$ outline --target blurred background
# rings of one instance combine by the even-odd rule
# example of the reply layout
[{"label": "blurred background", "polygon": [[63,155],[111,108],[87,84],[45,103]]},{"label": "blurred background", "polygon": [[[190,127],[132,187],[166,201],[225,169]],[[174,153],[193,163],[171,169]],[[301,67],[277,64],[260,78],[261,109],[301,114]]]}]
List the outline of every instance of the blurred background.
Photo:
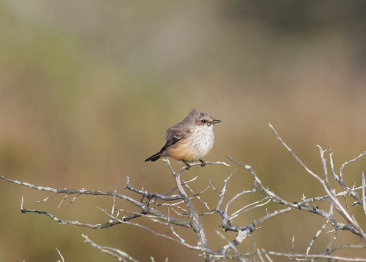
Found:
[{"label": "blurred background", "polygon": [[[223,121],[215,126],[216,144],[205,160],[229,162],[225,155],[252,166],[265,186],[289,201],[299,201],[302,196],[310,197],[325,195],[320,185],[301,168],[275,137],[267,123],[271,123],[281,136],[311,170],[323,176],[317,145],[334,152],[335,169],[339,170],[341,164],[366,150],[366,33],[366,1],[295,1],[283,0],[272,2],[260,0],[196,1],[44,1],[0,0],[0,175],[42,186],[112,191],[133,195],[123,190],[128,175],[133,187],[163,194],[174,187],[174,180],[164,162],[144,163],[144,159],[157,152],[164,143],[165,130],[185,117],[194,108]],[[0,180],[0,261],[55,261],[61,260],[55,248],[59,249],[66,261],[116,261],[83,241],[81,234],[85,234],[98,244],[118,248],[141,261],[147,261],[151,255],[158,261],[202,261],[196,252],[137,228],[123,225],[103,230],[95,230],[59,224],[45,216],[20,213],[20,200],[24,195],[25,208],[49,211],[61,219],[104,224],[108,219],[96,206],[110,210],[113,198],[81,196],[69,207],[70,197],[57,209],[63,196],[56,196],[42,205],[34,202],[50,195]],[[258,248],[286,252],[291,251],[291,239],[295,234],[295,252],[304,253],[309,243],[324,222],[322,218],[295,210],[266,222],[252,235]],[[204,168],[194,167],[183,175],[186,180],[199,176],[190,186],[197,192],[205,188],[211,182],[219,190],[230,173],[238,169],[229,182],[225,202],[240,191],[251,189],[253,181],[249,173],[237,166],[226,167],[209,165]],[[221,220],[218,214],[203,219],[211,248],[218,249],[226,243],[217,233]],[[345,183],[360,185],[361,172],[366,170],[366,163],[364,158],[344,168]],[[267,211],[262,208],[244,214],[232,222],[245,227]],[[316,241],[311,252],[324,252],[332,233],[323,233]],[[244,196],[235,202],[230,212],[262,197],[258,193]],[[342,231],[335,244],[360,243],[358,239]],[[366,222],[362,217],[362,207],[349,205],[350,211],[365,229]],[[210,189],[202,198],[214,209],[219,196]],[[345,250],[336,255],[366,257],[365,250]],[[248,238],[238,249],[243,252],[252,252],[254,242]],[[195,233],[177,229],[192,244],[196,244]],[[146,223],[157,231],[168,234],[169,230]],[[116,207],[134,208],[117,200]],[[282,207],[269,204],[268,212]],[[230,241],[236,236],[232,233],[224,233]],[[197,202],[198,211],[204,212],[204,208]],[[174,169],[183,165],[172,161]]]}]

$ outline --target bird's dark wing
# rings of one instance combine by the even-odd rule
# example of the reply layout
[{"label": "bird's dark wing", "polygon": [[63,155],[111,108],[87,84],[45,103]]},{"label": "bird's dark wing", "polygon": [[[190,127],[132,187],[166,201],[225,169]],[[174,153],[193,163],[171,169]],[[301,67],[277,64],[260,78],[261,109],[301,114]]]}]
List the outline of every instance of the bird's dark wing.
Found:
[{"label": "bird's dark wing", "polygon": [[189,135],[190,131],[188,127],[183,125],[180,123],[179,123],[169,128],[166,132],[166,143],[164,146],[164,148],[166,148],[172,145],[185,138]]}]

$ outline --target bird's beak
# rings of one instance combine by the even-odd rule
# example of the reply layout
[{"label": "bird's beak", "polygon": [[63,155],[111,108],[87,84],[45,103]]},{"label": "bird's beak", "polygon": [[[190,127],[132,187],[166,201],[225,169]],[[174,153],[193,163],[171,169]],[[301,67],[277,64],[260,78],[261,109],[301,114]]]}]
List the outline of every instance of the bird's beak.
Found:
[{"label": "bird's beak", "polygon": [[220,120],[215,120],[215,119],[211,122],[216,123],[220,123],[222,121]]}]

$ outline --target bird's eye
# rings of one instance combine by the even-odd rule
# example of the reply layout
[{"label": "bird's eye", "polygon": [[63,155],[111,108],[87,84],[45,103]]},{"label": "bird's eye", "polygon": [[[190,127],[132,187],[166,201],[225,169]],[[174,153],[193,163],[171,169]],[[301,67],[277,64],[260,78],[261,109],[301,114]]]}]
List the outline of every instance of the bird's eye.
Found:
[{"label": "bird's eye", "polygon": [[200,121],[203,123],[206,123],[206,120],[204,119]]}]

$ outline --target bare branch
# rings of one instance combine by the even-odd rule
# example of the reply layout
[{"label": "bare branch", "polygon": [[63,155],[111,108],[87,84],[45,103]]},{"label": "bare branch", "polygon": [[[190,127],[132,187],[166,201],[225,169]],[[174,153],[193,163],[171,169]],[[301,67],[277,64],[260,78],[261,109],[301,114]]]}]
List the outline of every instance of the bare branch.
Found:
[{"label": "bare branch", "polygon": [[366,201],[365,190],[366,192],[365,187],[366,186],[364,172],[362,172],[362,178],[361,176],[362,184],[362,202],[365,215],[366,215]]},{"label": "bare branch", "polygon": [[266,251],[261,253],[264,255],[265,254],[276,256],[286,257],[292,260],[296,260],[300,261],[300,259],[304,260],[305,259],[317,259],[321,258],[326,259],[332,259],[340,261],[362,262],[366,262],[366,259],[362,258],[351,258],[336,256],[332,256],[324,254],[293,254],[285,253],[270,251]]},{"label": "bare branch", "polygon": [[68,224],[82,227],[86,227],[94,229],[103,229],[111,227],[117,224],[120,224],[116,221],[100,224],[83,223],[78,221],[63,220],[59,218],[48,212],[44,211],[35,210],[31,209],[25,209],[23,208],[24,204],[24,200],[22,196],[21,205],[21,212],[24,213],[35,213],[45,215],[58,222],[59,224],[64,225]]},{"label": "bare branch", "polygon": [[208,205],[208,203],[202,200],[200,196],[202,194],[207,191],[210,187],[211,186],[208,186],[204,189],[198,193],[194,193],[194,192],[188,184],[184,180],[184,185],[188,188],[193,195],[193,197],[195,197],[205,206],[207,210],[212,211],[212,210]]},{"label": "bare branch", "polygon": [[[245,206],[239,209],[229,216],[229,219],[233,219],[242,214],[256,208],[261,207],[269,203],[270,203],[271,200],[266,197],[258,201],[256,201]],[[261,203],[262,202],[264,203]]]},{"label": "bare branch", "polygon": [[65,261],[61,253],[57,247],[56,249],[58,253],[61,258],[62,262],[66,262]]},{"label": "bare branch", "polygon": [[308,255],[310,251],[310,250],[318,236],[321,234],[328,223],[328,221],[325,222],[327,223],[324,223],[322,227],[319,229],[310,243],[306,251],[307,256]]},{"label": "bare branch", "polygon": [[[353,261],[366,262],[365,258],[350,258],[333,255],[335,251],[348,248],[366,248],[366,235],[354,216],[350,212],[350,207],[340,199],[349,194],[355,200],[351,205],[363,205],[363,210],[366,216],[366,184],[363,172],[361,178],[361,187],[354,184],[351,188],[344,183],[342,173],[345,166],[366,155],[366,151],[355,158],[342,164],[339,175],[334,170],[333,153],[329,147],[330,170],[328,172],[327,161],[325,155],[327,151],[318,146],[324,174],[320,176],[311,171],[297,156],[294,152],[282,139],[274,128],[269,124],[276,137],[295,159],[324,189],[324,196],[315,196],[311,198],[302,197],[297,201],[289,201],[281,197],[264,185],[252,167],[241,163],[229,157],[229,160],[249,171],[254,183],[249,187],[237,193],[230,199],[226,199],[225,195],[230,185],[235,170],[225,179],[221,191],[216,189],[210,179],[209,184],[196,194],[191,183],[197,182],[196,177],[188,181],[181,181],[181,175],[188,169],[185,165],[175,172],[168,159],[163,159],[175,179],[176,187],[164,194],[160,192],[149,192],[143,188],[137,189],[131,186],[129,177],[126,178],[126,188],[136,197],[130,197],[115,191],[111,192],[80,189],[55,188],[38,186],[29,183],[0,176],[1,179],[36,190],[50,192],[50,196],[36,202],[41,203],[48,201],[58,194],[63,194],[59,207],[71,196],[72,198],[68,205],[74,203],[80,195],[96,195],[113,197],[110,212],[99,208],[108,218],[108,223],[93,224],[70,220],[64,220],[57,217],[50,212],[24,208],[24,201],[22,197],[21,206],[22,213],[35,213],[44,215],[61,224],[67,224],[96,229],[108,228],[120,224],[129,225],[143,229],[155,235],[175,242],[187,248],[199,251],[206,262],[234,260],[247,261],[273,261],[273,257],[277,256],[298,261],[314,261],[318,259],[332,261]],[[299,212],[306,212],[320,216],[325,221],[308,245],[304,254],[294,254],[295,244],[295,236],[292,237],[291,249],[287,254],[273,251],[266,251],[262,248],[257,248],[253,232],[260,229],[261,223],[290,211]],[[200,216],[210,215],[214,219],[220,219],[219,223],[223,229],[223,233],[216,232],[226,241],[218,251],[210,249]],[[263,207],[271,202],[275,204],[270,206],[271,212],[266,209],[263,217],[255,217],[251,223],[245,226],[238,224],[234,225],[232,220],[246,212]],[[83,235],[86,242],[121,261],[137,261],[126,253],[118,249],[98,245]],[[340,230],[344,230],[360,237],[364,244],[350,244],[333,247],[334,243],[340,239]],[[238,203],[240,196],[258,192],[263,195],[260,199],[232,210],[233,202]],[[316,239],[323,233],[331,233],[324,253],[318,254],[310,254],[310,250],[314,250],[317,243]],[[192,229],[198,239],[196,245],[188,244],[183,235],[178,234],[175,226]],[[169,228],[168,234],[164,234],[150,227],[145,225],[143,221],[150,221]],[[239,252],[239,245],[248,238],[253,240],[254,247],[247,252]],[[204,197],[210,188],[217,193],[217,203],[215,209],[211,209],[211,200]],[[199,214],[192,202],[195,197],[209,212]],[[115,205],[118,198],[132,205],[137,211],[132,208],[122,208]],[[345,190],[337,193],[332,187],[332,178]],[[236,232],[236,236],[231,241],[224,235],[226,231]],[[208,164],[229,166],[226,162],[204,162]],[[191,166],[200,165],[202,163],[192,163]],[[325,204],[330,209],[321,209]],[[326,232],[327,226],[332,228]],[[323,201],[323,206],[317,203]],[[64,260],[58,249],[60,257]]]},{"label": "bare branch", "polygon": [[[196,233],[198,238],[198,246],[204,248],[204,249],[208,249],[208,243],[203,228],[202,223],[198,214],[194,206],[187,195],[181,184],[180,177],[181,173],[188,167],[182,167],[178,172],[178,173],[173,172],[173,175],[176,181],[180,195],[184,201],[188,208],[193,219],[191,224],[193,229]],[[210,260],[208,256],[205,256],[205,261],[209,261]]]},{"label": "bare branch", "polygon": [[365,151],[356,157],[348,161],[347,161],[343,164],[342,165],[340,169],[340,178],[343,179],[343,170],[347,164],[348,165],[350,163],[351,163],[366,155],[366,151]]},{"label": "bare branch", "polygon": [[89,239],[87,235],[82,234],[82,237],[86,240],[84,241],[90,244],[94,247],[95,247],[101,251],[106,253],[116,258],[120,261],[126,261],[139,262],[133,258],[126,253],[118,249],[113,248],[104,246],[101,246]]},{"label": "bare branch", "polygon": [[[333,192],[331,192],[324,181],[317,175],[304,165],[303,163],[296,155],[287,145],[278,134],[271,124],[269,124],[270,128],[272,129],[275,134],[276,137],[286,148],[300,164],[306,171],[310,174],[322,185],[324,189],[334,202],[335,207],[340,214],[344,217],[348,223],[352,225],[353,228],[355,228],[358,234],[362,239],[363,242],[366,243],[366,235],[365,233],[359,225],[354,217],[352,217],[339,202]],[[345,165],[356,160],[366,154],[366,150],[364,153],[342,165],[341,170],[342,170]],[[317,146],[321,154],[321,157],[324,164],[324,152],[321,148],[320,146]],[[341,174],[340,177],[342,177]]]}]

